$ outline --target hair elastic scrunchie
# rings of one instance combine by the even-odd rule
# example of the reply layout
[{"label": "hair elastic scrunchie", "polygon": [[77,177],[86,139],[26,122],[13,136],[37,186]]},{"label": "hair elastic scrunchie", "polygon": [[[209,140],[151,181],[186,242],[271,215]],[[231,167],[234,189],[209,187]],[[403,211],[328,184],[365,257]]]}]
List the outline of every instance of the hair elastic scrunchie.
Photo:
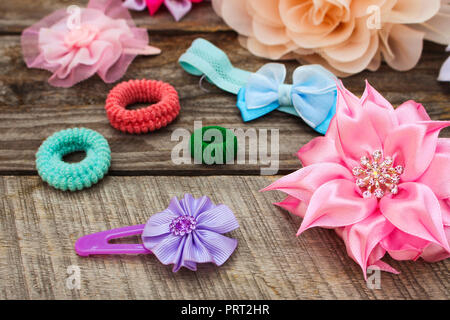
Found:
[{"label": "hair elastic scrunchie", "polygon": [[[237,143],[237,138],[231,130],[218,126],[206,126],[194,131],[190,139],[190,146],[191,156],[198,161],[204,164],[224,164],[236,157],[238,148]],[[221,136],[221,140],[217,141],[217,135],[211,134],[211,137],[205,137],[208,131],[214,130]],[[222,156],[218,155],[217,152],[220,152]],[[219,159],[215,158],[219,156]],[[218,159],[220,163],[217,162]]]},{"label": "hair elastic scrunchie", "polygon": [[[150,217],[146,224],[125,227],[96,233],[84,236],[78,239],[75,245],[75,251],[81,256],[113,254],[153,254],[165,265],[174,264],[173,272],[177,272],[181,267],[185,267],[196,272],[196,263],[213,263],[220,267],[230,256],[237,246],[237,240],[222,235],[238,228],[239,224],[230,208],[222,204],[216,205],[206,196],[195,198],[189,194],[185,194],[183,199],[178,200],[175,196],[171,201],[167,209]],[[112,239],[127,237],[134,235],[141,235],[143,244],[112,244],[108,242]]]},{"label": "hair elastic scrunchie", "polygon": [[234,67],[224,52],[206,40],[200,38],[193,41],[192,45],[179,59],[180,66],[190,74],[198,76],[205,76],[207,80],[223,90],[237,95],[237,104],[244,122],[251,121],[267,114],[275,110],[281,111],[301,118],[311,127],[319,133],[325,134],[336,111],[336,86],[337,78],[330,72],[319,65],[308,65],[297,67],[293,74],[293,84],[284,84],[286,76],[286,69],[283,64],[275,63],[269,63],[261,67],[257,72],[253,73],[243,70]]},{"label": "hair elastic scrunchie", "polygon": [[[55,133],[44,141],[40,147],[36,155],[36,165],[38,173],[44,181],[55,188],[65,191],[67,190],[74,191],[90,187],[102,179],[110,167],[111,153],[107,140],[102,135],[95,131],[84,128],[74,128],[60,131]],[[77,163],[68,163],[63,161],[63,156],[76,151],[83,151],[87,154],[83,160]]]},{"label": "hair elastic scrunchie", "polygon": [[[130,80],[116,85],[109,93],[107,98],[105,107],[109,121],[113,127],[123,132],[134,133],[138,134],[156,130],[166,126],[176,118],[180,110],[180,105],[177,91],[169,84],[161,81],[141,79],[143,80]],[[153,102],[154,101],[158,102],[147,107],[136,110],[127,110],[125,106],[135,103]]]}]

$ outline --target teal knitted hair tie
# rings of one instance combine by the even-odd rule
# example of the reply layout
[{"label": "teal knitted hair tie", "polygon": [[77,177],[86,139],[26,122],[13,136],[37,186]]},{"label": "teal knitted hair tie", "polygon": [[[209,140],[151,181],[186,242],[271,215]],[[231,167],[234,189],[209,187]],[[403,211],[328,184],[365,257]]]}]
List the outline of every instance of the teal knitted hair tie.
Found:
[{"label": "teal knitted hair tie", "polygon": [[237,154],[238,147],[237,144],[237,138],[231,130],[218,126],[206,126],[194,131],[190,139],[190,148],[191,156],[199,163],[208,164],[225,164],[229,161],[234,160]]},{"label": "teal knitted hair tie", "polygon": [[[44,141],[36,154],[36,165],[38,173],[44,181],[55,188],[65,191],[67,190],[74,191],[90,187],[102,179],[110,167],[111,153],[107,140],[102,135],[95,131],[84,128],[74,128],[60,131],[55,133]],[[87,154],[83,160],[77,163],[70,163],[63,161],[63,156],[77,151],[83,151]]]}]

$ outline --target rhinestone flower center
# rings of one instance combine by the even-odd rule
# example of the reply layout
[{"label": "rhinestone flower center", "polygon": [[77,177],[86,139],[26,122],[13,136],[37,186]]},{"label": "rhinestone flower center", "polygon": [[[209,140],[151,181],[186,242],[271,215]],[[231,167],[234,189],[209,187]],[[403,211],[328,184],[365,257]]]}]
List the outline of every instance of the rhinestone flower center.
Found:
[{"label": "rhinestone flower center", "polygon": [[400,181],[400,175],[403,173],[404,169],[402,165],[397,165],[394,169],[393,164],[393,160],[390,156],[384,157],[380,150],[377,150],[372,153],[371,157],[365,156],[361,157],[359,166],[353,168],[353,174],[356,178],[356,184],[361,190],[364,198],[370,198],[374,196],[379,199],[389,192],[394,195],[398,193],[398,184]]},{"label": "rhinestone flower center", "polygon": [[176,218],[172,220],[171,224],[169,226],[170,230],[174,235],[181,236],[191,233],[192,231],[196,229],[197,222],[194,217],[186,215],[184,215]]}]

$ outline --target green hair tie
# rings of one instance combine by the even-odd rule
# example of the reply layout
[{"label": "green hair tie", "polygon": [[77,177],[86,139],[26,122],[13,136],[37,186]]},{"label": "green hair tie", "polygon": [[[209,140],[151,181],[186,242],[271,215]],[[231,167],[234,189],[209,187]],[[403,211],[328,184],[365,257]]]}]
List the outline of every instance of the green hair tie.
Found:
[{"label": "green hair tie", "polygon": [[206,126],[194,131],[190,139],[190,147],[191,155],[196,162],[206,164],[225,164],[230,161],[235,159],[237,152],[237,138],[231,130],[218,126]]},{"label": "green hair tie", "polygon": [[[55,188],[65,191],[67,190],[74,191],[90,187],[102,179],[110,167],[111,153],[107,140],[98,132],[84,128],[74,128],[60,131],[55,133],[44,141],[40,147],[36,155],[36,166],[38,173],[44,181]],[[83,160],[77,163],[70,163],[63,161],[63,156],[77,151],[83,151],[87,154]]]}]

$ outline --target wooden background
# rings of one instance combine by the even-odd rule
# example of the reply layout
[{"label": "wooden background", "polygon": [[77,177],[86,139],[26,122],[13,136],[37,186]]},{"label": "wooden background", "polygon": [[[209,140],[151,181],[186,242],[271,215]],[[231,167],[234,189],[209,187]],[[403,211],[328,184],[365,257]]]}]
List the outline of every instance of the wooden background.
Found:
[{"label": "wooden background", "polygon": [[[74,4],[84,5],[88,1],[42,0],[2,0],[0,4],[0,299],[7,299],[245,299],[449,299],[449,261],[431,264],[423,262],[399,262],[386,257],[386,261],[400,271],[400,275],[381,273],[381,289],[371,291],[366,285],[359,266],[347,256],[343,243],[332,231],[315,228],[296,238],[295,233],[301,221],[271,204],[284,198],[279,192],[257,192],[281,176],[259,176],[259,165],[230,165],[224,166],[174,165],[170,157],[175,141],[170,141],[171,134],[177,127],[192,130],[194,120],[202,120],[204,125],[219,125],[232,128],[278,128],[280,132],[280,175],[298,169],[300,165],[293,152],[318,135],[298,119],[276,112],[247,124],[243,123],[235,103],[235,97],[207,84],[209,94],[199,88],[197,78],[188,75],[177,65],[177,59],[198,36],[208,39],[228,53],[233,65],[254,72],[267,61],[252,56],[238,45],[236,35],[215,16],[208,3],[200,4],[179,23],[175,23],[165,9],[151,19],[146,12],[132,14],[137,24],[148,29],[152,44],[161,48],[164,53],[154,57],[137,57],[123,79],[146,78],[158,79],[171,83],[180,93],[182,109],[179,118],[168,127],[153,133],[139,136],[123,134],[111,128],[105,116],[104,101],[113,84],[105,84],[96,76],[69,89],[56,88],[47,84],[48,72],[26,68],[21,55],[20,31],[54,10]],[[225,203],[233,209],[241,227],[229,235],[240,240],[238,248],[224,266],[200,265],[197,273],[184,269],[173,275],[170,266],[161,265],[152,255],[78,257],[73,249],[76,239],[85,234],[128,225],[144,223],[150,215],[165,208],[172,196],[182,196],[186,191],[198,196],[208,195],[217,203]],[[112,149],[112,165],[108,176],[94,187],[75,193],[57,191],[41,181],[35,170],[34,156],[41,142],[55,131],[80,125],[96,130],[106,137]],[[410,98],[423,103],[434,120],[450,119],[450,85],[436,81],[439,68],[448,54],[444,53],[444,47],[426,42],[421,61],[413,71],[400,73],[383,65],[377,73],[366,72],[344,79],[344,84],[359,96],[363,92],[365,78],[396,106]],[[67,268],[72,264],[81,268],[81,288],[72,290],[66,288]],[[292,74],[297,63],[288,62],[288,75]],[[447,129],[442,136],[450,136]]]}]

